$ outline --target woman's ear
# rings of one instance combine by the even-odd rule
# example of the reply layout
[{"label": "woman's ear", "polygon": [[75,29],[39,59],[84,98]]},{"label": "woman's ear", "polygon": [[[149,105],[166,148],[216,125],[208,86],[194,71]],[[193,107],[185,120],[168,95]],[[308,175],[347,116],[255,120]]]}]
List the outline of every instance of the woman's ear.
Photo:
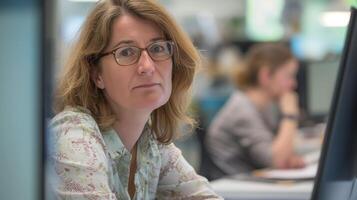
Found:
[{"label": "woman's ear", "polygon": [[91,78],[92,80],[98,88],[103,89],[105,88],[104,82],[102,76],[97,70],[93,70],[91,73]]},{"label": "woman's ear", "polygon": [[270,84],[270,79],[271,81],[272,75],[271,70],[267,67],[261,67],[261,68],[258,72],[258,83],[259,85],[264,87]]}]

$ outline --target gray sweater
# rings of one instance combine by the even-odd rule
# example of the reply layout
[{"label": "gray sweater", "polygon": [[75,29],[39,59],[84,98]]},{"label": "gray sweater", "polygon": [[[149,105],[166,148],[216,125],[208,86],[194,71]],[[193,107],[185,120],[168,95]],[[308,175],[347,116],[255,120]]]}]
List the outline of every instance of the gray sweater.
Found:
[{"label": "gray sweater", "polygon": [[220,172],[216,171],[211,172],[213,177],[217,178],[224,175],[229,175],[247,172],[257,169],[272,166],[272,156],[271,147],[274,136],[274,130],[275,128],[271,120],[267,120],[271,117],[267,112],[259,112],[257,109],[244,93],[236,91],[228,100],[213,120],[208,130],[205,142],[208,151],[214,163],[219,169]]}]

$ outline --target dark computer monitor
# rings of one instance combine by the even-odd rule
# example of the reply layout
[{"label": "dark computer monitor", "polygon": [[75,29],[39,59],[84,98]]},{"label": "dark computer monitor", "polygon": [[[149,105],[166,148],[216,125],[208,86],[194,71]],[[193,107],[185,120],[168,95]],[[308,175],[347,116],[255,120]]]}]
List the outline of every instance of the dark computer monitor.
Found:
[{"label": "dark computer monitor", "polygon": [[309,62],[309,65],[307,69],[307,88],[306,92],[307,102],[307,110],[309,115],[314,118],[320,118],[324,120],[329,111],[334,90],[336,82],[337,75],[339,62],[340,59],[336,58],[334,59],[330,59],[319,61]]},{"label": "dark computer monitor", "polygon": [[296,91],[299,97],[299,105],[301,109],[302,119],[302,126],[309,126],[314,125],[318,123],[325,123],[327,119],[329,112],[332,98],[335,86],[337,75],[339,67],[339,57],[335,57],[331,59],[327,59],[319,61],[309,61],[299,60],[299,68],[297,76],[297,87]]},{"label": "dark computer monitor", "polygon": [[340,67],[337,79],[333,98],[328,121],[325,138],[319,163],[319,167],[315,182],[314,188],[311,199],[314,200],[353,200],[357,199],[357,126],[357,9],[351,8],[351,15],[344,48],[340,63]]}]

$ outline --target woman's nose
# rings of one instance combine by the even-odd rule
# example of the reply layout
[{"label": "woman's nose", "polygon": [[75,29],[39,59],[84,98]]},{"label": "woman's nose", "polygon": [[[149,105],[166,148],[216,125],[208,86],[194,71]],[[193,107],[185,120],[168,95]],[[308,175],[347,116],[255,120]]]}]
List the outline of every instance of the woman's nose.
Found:
[{"label": "woman's nose", "polygon": [[138,63],[138,73],[140,74],[151,75],[155,70],[155,63],[149,55],[145,49],[141,54]]}]

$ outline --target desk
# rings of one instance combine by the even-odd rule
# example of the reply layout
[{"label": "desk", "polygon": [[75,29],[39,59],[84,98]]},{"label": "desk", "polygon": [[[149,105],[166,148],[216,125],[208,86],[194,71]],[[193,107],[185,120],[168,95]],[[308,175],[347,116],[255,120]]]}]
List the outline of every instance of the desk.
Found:
[{"label": "desk", "polygon": [[[230,177],[224,178],[211,182],[212,187],[215,191],[226,199],[231,200],[309,200],[312,192],[314,182],[311,179],[295,181],[282,181],[278,182],[271,179],[263,179],[255,178],[251,176],[242,174]],[[319,151],[304,154],[304,159],[306,163],[312,164],[301,169],[281,170],[279,177],[286,177],[297,176],[302,179],[305,176],[313,178],[316,170],[317,170],[317,163],[319,155]],[[270,172],[276,171],[275,176],[277,175],[277,170],[272,170]]]},{"label": "desk", "polygon": [[287,183],[282,184],[272,183],[267,183],[250,181],[246,181],[231,179],[218,179],[218,180],[210,182],[215,192],[222,196],[227,200],[309,200],[312,192],[313,186],[313,181],[309,181],[292,183],[287,184]]},{"label": "desk", "polygon": [[[212,187],[217,193],[223,197],[228,200],[309,200],[313,189],[314,181],[312,180],[303,181],[278,183],[270,182],[255,181],[250,179],[240,178],[223,178],[211,182]],[[306,164],[311,164],[315,163],[317,164],[320,152],[322,137],[322,131],[319,131],[320,134],[316,134],[315,137],[303,137],[307,134],[302,134],[307,131],[301,131],[302,133],[297,135],[296,144],[296,151],[303,155]]]}]

